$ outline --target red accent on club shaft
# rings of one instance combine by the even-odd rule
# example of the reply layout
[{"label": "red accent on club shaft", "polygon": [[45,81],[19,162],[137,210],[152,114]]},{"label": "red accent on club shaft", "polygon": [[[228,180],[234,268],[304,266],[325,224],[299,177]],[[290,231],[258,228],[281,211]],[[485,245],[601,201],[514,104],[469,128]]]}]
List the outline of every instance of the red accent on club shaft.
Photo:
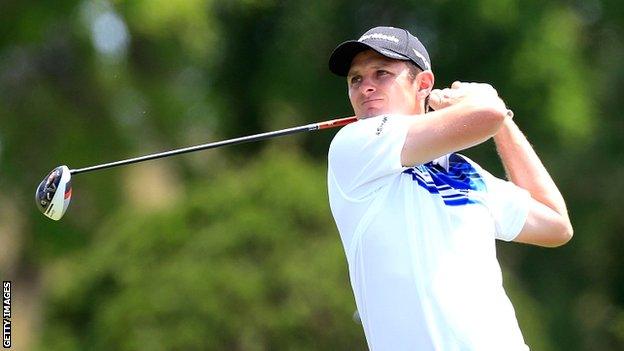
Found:
[{"label": "red accent on club shaft", "polygon": [[338,127],[346,125],[351,123],[357,121],[357,117],[353,116],[354,117],[349,117],[345,118],[330,120],[331,121],[322,122],[318,123],[319,129],[324,129]]}]

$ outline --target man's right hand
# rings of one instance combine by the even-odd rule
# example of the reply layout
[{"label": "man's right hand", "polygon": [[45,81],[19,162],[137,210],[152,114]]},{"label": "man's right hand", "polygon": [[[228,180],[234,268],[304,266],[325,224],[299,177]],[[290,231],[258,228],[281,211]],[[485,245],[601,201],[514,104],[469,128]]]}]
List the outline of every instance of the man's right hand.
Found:
[{"label": "man's right hand", "polygon": [[496,134],[504,120],[512,115],[498,95],[495,89],[490,84],[476,83],[454,82],[450,88],[439,90],[434,90],[430,93],[429,104],[435,111],[426,114],[414,119],[413,123],[409,128],[401,154],[402,165],[407,167],[427,162],[449,153],[465,149],[483,142]]},{"label": "man's right hand", "polygon": [[455,81],[450,88],[438,89],[432,90],[429,97],[429,105],[433,110],[438,110],[457,104],[463,103],[481,107],[494,108],[503,112],[507,113],[507,109],[503,100],[499,97],[497,92],[490,84],[482,83],[472,83]]}]

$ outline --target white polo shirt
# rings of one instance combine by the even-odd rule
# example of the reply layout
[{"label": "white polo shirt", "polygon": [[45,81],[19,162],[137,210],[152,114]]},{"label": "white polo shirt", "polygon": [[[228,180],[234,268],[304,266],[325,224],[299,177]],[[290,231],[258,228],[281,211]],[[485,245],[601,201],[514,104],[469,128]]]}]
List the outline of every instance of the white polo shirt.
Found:
[{"label": "white polo shirt", "polygon": [[331,143],[328,158],[328,188],[331,210],[340,233],[348,261],[351,284],[370,350],[455,350],[502,351],[527,350],[512,307],[502,285],[502,276],[495,249],[495,239],[513,240],[524,225],[528,211],[529,193],[513,184],[495,177],[464,156],[454,153],[416,167],[402,167],[400,157],[408,127],[417,116],[385,115],[357,121],[341,129]]}]

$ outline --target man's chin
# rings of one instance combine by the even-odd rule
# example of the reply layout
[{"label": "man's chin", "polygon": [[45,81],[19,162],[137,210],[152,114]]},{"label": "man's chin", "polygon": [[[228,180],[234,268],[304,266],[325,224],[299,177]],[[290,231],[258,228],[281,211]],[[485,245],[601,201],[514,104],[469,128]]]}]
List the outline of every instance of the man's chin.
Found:
[{"label": "man's chin", "polygon": [[368,110],[366,111],[362,111],[361,113],[357,115],[359,119],[363,119],[380,116],[381,115],[387,114],[387,112],[380,110]]}]

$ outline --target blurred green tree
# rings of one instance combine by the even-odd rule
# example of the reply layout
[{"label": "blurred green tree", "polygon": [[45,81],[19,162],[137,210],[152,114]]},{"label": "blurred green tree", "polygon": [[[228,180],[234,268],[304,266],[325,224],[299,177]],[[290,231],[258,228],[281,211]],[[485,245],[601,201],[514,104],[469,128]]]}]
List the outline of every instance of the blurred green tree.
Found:
[{"label": "blurred green tree", "polygon": [[335,227],[327,212],[323,168],[294,153],[271,151],[247,164],[224,169],[206,181],[190,186],[186,196],[166,210],[140,217],[132,208],[121,207],[97,233],[91,245],[84,252],[58,262],[48,272],[46,277],[50,293],[41,350],[274,350],[365,349],[361,326],[351,320],[355,308],[348,280],[344,255]]},{"label": "blurred green tree", "polygon": [[[49,170],[62,163],[77,167],[165,149],[301,124],[351,114],[343,80],[327,73],[327,59],[333,47],[374,25],[389,24],[408,28],[422,39],[431,53],[438,88],[457,80],[491,82],[506,100],[566,197],[576,234],[571,243],[560,249],[548,250],[512,244],[499,244],[499,256],[528,344],[540,350],[615,350],[624,346],[624,244],[620,237],[624,226],[619,206],[624,192],[624,144],[621,94],[624,78],[624,4],[615,0],[560,1],[512,0],[367,1],[147,1],[70,0],[29,2],[9,1],[0,2],[0,275],[17,281],[19,286],[41,286],[40,295],[51,303],[43,317],[41,349],[79,349],[112,345],[127,349],[165,338],[162,319],[172,314],[180,318],[174,328],[190,327],[174,341],[193,349],[209,345],[194,339],[201,332],[223,325],[224,335],[214,345],[254,349],[250,344],[308,349],[325,346],[364,347],[360,328],[348,321],[353,306],[341,253],[324,194],[324,159],[332,132],[279,140],[284,149],[304,150],[302,159],[274,150],[256,161],[267,142],[163,161],[152,164],[76,178],[74,200],[64,221],[55,224],[41,217],[32,204],[34,187]],[[468,150],[467,154],[498,175],[503,175],[491,143]],[[275,167],[274,177],[286,182],[301,179],[297,186],[279,192],[265,167]],[[305,192],[307,182],[317,188],[302,208],[296,201],[299,187]],[[177,206],[152,209],[142,189],[156,194],[157,204],[171,202]],[[178,288],[159,283],[161,274],[179,286],[183,299],[172,299]],[[279,168],[284,163],[312,171],[308,175]],[[122,342],[118,335],[126,329],[136,334]],[[320,258],[302,242],[330,255]],[[318,274],[327,274],[332,285],[323,286]],[[241,285],[225,283],[234,275],[240,275]],[[255,198],[238,192],[238,187],[257,193]],[[262,192],[264,186],[284,205]],[[154,307],[171,297],[171,305]],[[242,317],[252,321],[247,330]],[[199,298],[212,295],[212,303]],[[302,302],[287,304],[295,296]],[[258,251],[270,252],[265,260]],[[293,261],[281,267],[281,259]]]}]

